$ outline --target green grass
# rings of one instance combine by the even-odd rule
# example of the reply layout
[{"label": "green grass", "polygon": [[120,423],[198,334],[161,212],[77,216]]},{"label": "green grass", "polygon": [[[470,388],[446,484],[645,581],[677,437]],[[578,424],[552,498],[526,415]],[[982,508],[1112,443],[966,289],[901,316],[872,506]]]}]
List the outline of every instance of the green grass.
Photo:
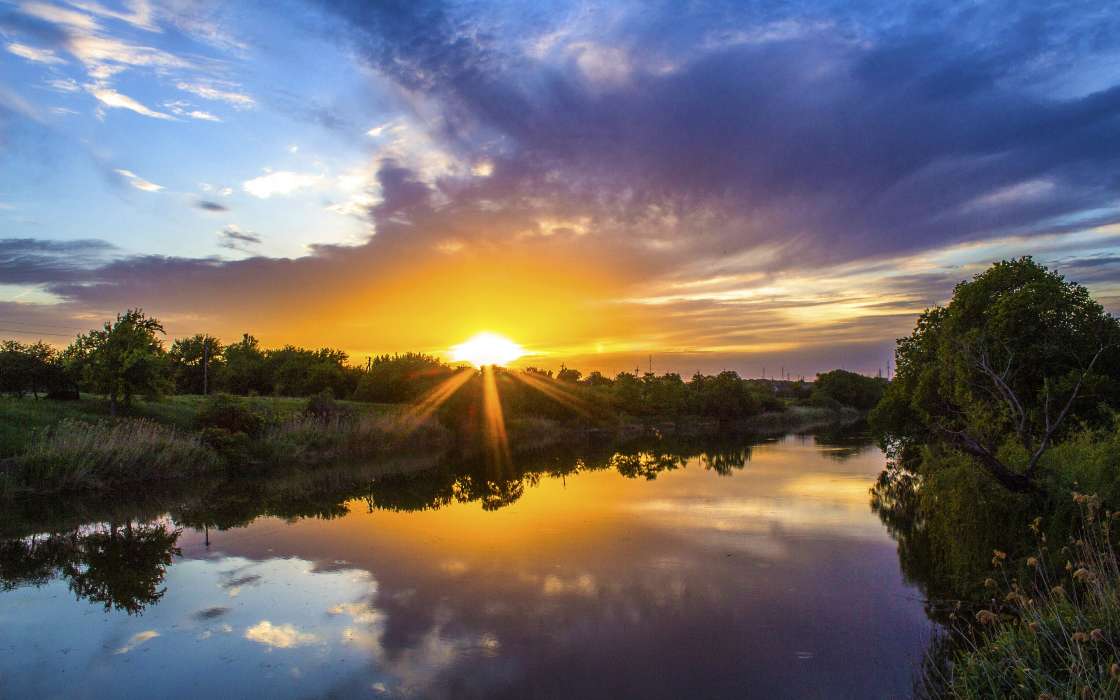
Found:
[{"label": "green grass", "polygon": [[928,697],[1047,699],[1114,698],[1120,696],[1120,564],[1110,532],[1120,516],[1102,508],[1098,497],[1073,494],[1080,511],[1077,517],[1084,528],[1065,545],[1047,543],[1037,521],[1033,527],[1039,537],[1039,549],[1026,563],[1026,574],[1018,577],[1002,570],[1007,565],[1003,552],[995,552],[993,577],[986,582],[993,594],[990,606],[974,614],[979,630],[976,634],[960,633],[960,646],[945,663],[928,663],[922,694]]},{"label": "green grass", "polygon": [[[36,435],[66,419],[91,422],[109,418],[109,405],[107,400],[101,397],[84,394],[78,401],[56,401],[43,399],[0,397],[0,458],[14,456],[27,450],[35,441]],[[129,409],[120,409],[118,418],[141,418],[185,431],[194,430],[194,418],[206,397],[198,395],[178,395],[155,401],[136,400]],[[256,412],[280,422],[301,414],[308,399],[288,397],[234,397]],[[338,403],[361,415],[388,415],[399,409],[396,405],[340,401]]]}]

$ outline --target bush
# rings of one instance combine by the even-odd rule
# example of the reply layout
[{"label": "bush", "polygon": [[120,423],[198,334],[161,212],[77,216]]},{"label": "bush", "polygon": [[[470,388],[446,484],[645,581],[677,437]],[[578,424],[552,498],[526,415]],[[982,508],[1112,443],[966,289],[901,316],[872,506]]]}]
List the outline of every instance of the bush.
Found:
[{"label": "bush", "polygon": [[323,420],[347,416],[350,412],[349,409],[335,401],[332,392],[328,389],[309,398],[304,409],[304,414]]},{"label": "bush", "polygon": [[259,437],[264,427],[264,420],[250,408],[239,401],[226,395],[216,395],[207,399],[198,410],[195,419],[196,426],[201,430],[218,429],[234,434],[241,433],[252,438]]}]

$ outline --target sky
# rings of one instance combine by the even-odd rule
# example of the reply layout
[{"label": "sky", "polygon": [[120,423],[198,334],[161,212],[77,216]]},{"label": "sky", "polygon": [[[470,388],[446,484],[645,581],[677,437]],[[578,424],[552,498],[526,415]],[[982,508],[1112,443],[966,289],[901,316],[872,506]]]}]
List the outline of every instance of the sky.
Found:
[{"label": "sky", "polygon": [[231,342],[250,332],[267,345],[337,346],[359,361],[370,354],[416,350],[441,354],[479,330],[504,334],[530,350],[523,363],[616,371],[628,369],[810,375],[836,366],[876,374],[923,309],[948,300],[954,286],[998,260],[1028,254],[1088,287],[1111,312],[1120,311],[1120,7],[1110,2],[535,2],[222,2],[175,0],[0,1],[0,336],[61,343],[127,308],[140,307],[164,322],[170,338],[207,331]]}]

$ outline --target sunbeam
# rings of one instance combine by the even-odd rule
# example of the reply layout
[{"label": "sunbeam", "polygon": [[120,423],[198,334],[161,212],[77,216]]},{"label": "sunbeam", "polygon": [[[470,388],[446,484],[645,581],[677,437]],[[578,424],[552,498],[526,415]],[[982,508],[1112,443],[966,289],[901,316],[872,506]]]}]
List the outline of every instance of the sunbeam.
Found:
[{"label": "sunbeam", "polygon": [[483,412],[485,423],[486,439],[491,459],[496,466],[502,467],[510,465],[512,461],[500,398],[496,381],[496,373],[494,367],[489,365],[482,368],[483,382]]},{"label": "sunbeam", "polygon": [[580,415],[586,417],[591,417],[591,406],[585,401],[554,380],[527,372],[517,372],[510,375],[530,387],[535,389],[564,406],[571,409]]},{"label": "sunbeam", "polygon": [[410,433],[422,424],[445,402],[473,376],[474,370],[463,368],[439,384],[423,396],[400,416],[400,426]]}]

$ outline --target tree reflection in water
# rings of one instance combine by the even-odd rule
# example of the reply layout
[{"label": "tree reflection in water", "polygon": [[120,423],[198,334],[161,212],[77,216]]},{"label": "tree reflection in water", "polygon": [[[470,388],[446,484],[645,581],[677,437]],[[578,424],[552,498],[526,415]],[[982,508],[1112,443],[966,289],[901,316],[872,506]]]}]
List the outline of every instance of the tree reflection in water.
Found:
[{"label": "tree reflection in water", "polygon": [[180,552],[176,545],[181,531],[162,522],[139,524],[128,521],[122,526],[116,523],[62,534],[40,535],[0,542],[0,583],[6,590],[22,585],[42,585],[57,577],[65,578],[75,596],[103,605],[106,611],[114,609],[134,614],[159,601],[167,590],[160,587],[168,567]]},{"label": "tree reflection in water", "polygon": [[[749,465],[753,446],[773,439],[731,434],[713,442],[712,437],[638,442],[623,448],[584,446],[578,452],[524,455],[514,464],[478,459],[433,466],[370,465],[274,474],[265,479],[222,478],[199,482],[166,494],[151,492],[138,496],[132,507],[118,499],[102,499],[77,495],[9,504],[0,522],[0,579],[3,589],[44,585],[60,577],[77,597],[130,614],[138,614],[161,599],[166,571],[180,553],[177,544],[182,528],[223,530],[244,527],[261,517],[334,519],[348,514],[350,501],[363,501],[368,510],[416,511],[441,508],[450,504],[478,502],[484,510],[493,511],[512,505],[543,478],[563,478],[587,471],[612,470],[629,479],[655,480],[664,472],[680,469],[691,462],[725,477]],[[844,432],[815,437],[821,446],[857,444]],[[859,452],[845,449],[829,455],[841,459]]]}]

